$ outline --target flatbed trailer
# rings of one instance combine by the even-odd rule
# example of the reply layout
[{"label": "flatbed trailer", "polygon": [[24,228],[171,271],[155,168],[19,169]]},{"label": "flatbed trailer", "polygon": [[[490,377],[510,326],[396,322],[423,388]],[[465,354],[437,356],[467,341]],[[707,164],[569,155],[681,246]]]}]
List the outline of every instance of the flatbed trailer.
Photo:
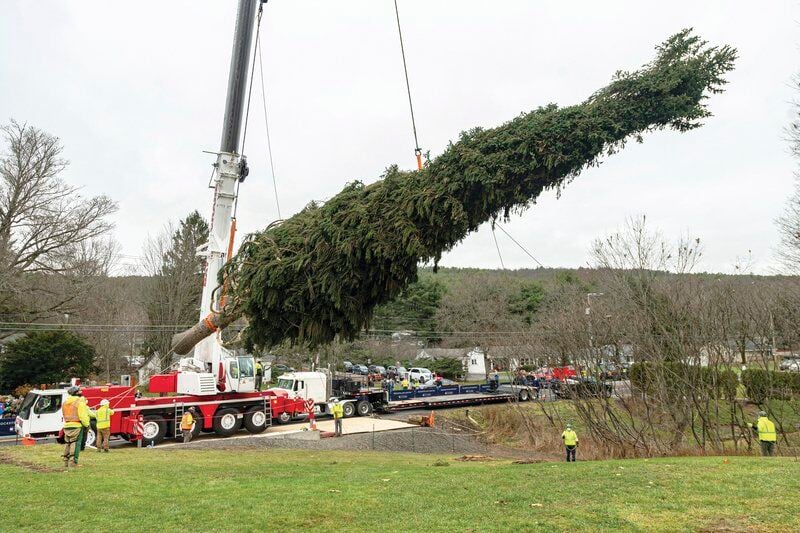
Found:
[{"label": "flatbed trailer", "polygon": [[513,401],[516,397],[512,394],[506,393],[467,393],[442,396],[433,396],[403,400],[390,401],[387,406],[387,411],[395,411],[413,409],[430,409],[466,405],[477,405],[495,403],[501,403]]},{"label": "flatbed trailer", "polygon": [[423,409],[464,405],[476,405],[517,401],[527,401],[535,397],[526,387],[507,385],[501,385],[497,388],[488,384],[480,385],[455,385],[436,387],[428,387],[411,390],[397,390],[393,388],[387,392],[388,399],[385,410],[391,411],[411,409]]}]

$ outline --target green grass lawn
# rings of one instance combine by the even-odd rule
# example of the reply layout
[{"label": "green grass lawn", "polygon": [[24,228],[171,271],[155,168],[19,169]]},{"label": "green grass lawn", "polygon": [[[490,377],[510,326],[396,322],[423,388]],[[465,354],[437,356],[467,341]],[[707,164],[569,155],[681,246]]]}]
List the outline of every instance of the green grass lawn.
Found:
[{"label": "green grass lawn", "polygon": [[[92,450],[82,456],[84,468],[67,472],[60,471],[59,447],[45,445],[0,451],[0,491],[6,499],[0,511],[2,530],[93,530],[146,531],[172,530],[233,531],[320,530],[405,531],[595,530],[602,529],[643,530],[742,530],[784,531],[800,529],[796,498],[800,491],[800,464],[791,459],[764,459],[752,457],[718,457],[515,465],[507,461],[459,462],[445,456],[368,452],[319,452],[282,450],[208,451],[169,449],[121,449],[102,455]],[[46,466],[57,470],[41,472],[33,468]],[[9,464],[9,460],[24,461],[23,465]]]}]

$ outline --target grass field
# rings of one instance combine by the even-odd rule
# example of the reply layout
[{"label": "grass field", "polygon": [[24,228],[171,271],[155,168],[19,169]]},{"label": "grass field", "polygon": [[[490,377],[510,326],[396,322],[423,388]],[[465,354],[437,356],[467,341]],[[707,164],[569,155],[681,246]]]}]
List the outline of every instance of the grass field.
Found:
[{"label": "grass field", "polygon": [[800,529],[796,498],[800,491],[800,463],[787,459],[764,459],[752,457],[716,457],[600,462],[513,464],[509,461],[459,462],[454,457],[368,452],[317,452],[284,450],[208,451],[169,449],[119,449],[103,455],[88,450],[81,469],[63,472],[57,457],[60,447],[46,445],[0,451],[0,492],[6,496],[0,514],[2,530],[79,530],[112,529],[124,531],[185,530],[217,531],[296,530],[374,530],[459,531],[620,529],[625,530],[729,530],[784,531]]}]

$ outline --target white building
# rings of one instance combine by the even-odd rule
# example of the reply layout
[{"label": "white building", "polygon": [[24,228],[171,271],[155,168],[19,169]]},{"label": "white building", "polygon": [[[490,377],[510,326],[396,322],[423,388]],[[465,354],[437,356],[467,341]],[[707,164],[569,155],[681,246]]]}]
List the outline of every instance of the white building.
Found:
[{"label": "white building", "polygon": [[422,348],[416,356],[416,360],[431,360],[454,359],[461,361],[465,380],[482,380],[486,378],[487,373],[485,353],[477,347],[470,350],[464,349],[430,348]]}]

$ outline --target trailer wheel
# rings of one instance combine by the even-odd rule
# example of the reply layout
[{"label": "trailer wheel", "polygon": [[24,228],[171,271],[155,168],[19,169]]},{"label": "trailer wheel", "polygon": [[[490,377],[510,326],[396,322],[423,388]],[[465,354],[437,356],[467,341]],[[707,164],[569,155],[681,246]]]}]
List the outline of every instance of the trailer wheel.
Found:
[{"label": "trailer wheel", "polygon": [[370,402],[365,400],[357,402],[356,408],[358,416],[367,416],[371,414],[372,410],[372,406]]},{"label": "trailer wheel", "polygon": [[144,417],[142,437],[143,443],[148,443],[158,444],[163,441],[166,434],[167,428],[166,423],[162,417],[157,415],[149,415]]},{"label": "trailer wheel", "polygon": [[245,413],[244,420],[244,425],[247,431],[253,434],[257,434],[263,432],[267,427],[267,416],[263,409],[258,407],[252,407]]},{"label": "trailer wheel", "polygon": [[242,424],[241,413],[235,409],[231,408],[221,408],[216,411],[213,423],[213,427],[216,434],[227,437],[233,435],[240,429]]},{"label": "trailer wheel", "polygon": [[530,395],[528,390],[526,389],[521,389],[519,393],[518,398],[520,402],[526,402],[530,400]]},{"label": "trailer wheel", "polygon": [[278,423],[282,424],[286,424],[292,421],[292,416],[289,412],[285,411],[280,413],[280,414],[277,418]]},{"label": "trailer wheel", "polygon": [[353,416],[355,414],[356,410],[354,402],[346,402],[343,406],[343,413],[344,417],[348,418]]}]

